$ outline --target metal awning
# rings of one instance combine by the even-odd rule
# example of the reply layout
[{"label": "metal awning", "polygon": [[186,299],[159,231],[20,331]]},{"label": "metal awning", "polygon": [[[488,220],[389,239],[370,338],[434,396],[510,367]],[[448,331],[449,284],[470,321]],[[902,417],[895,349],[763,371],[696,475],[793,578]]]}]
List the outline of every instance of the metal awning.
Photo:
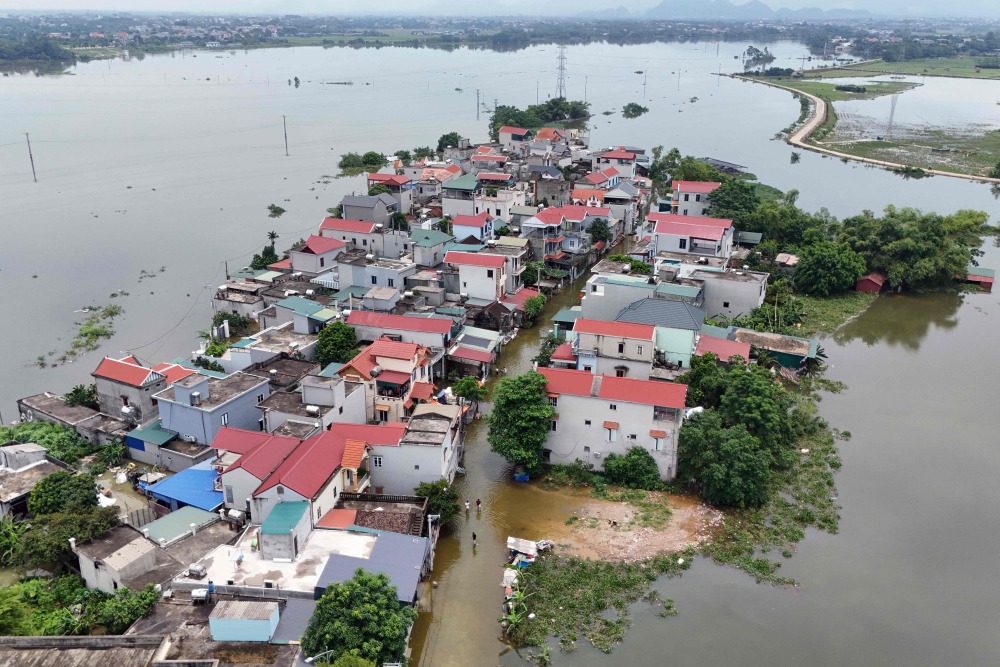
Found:
[{"label": "metal awning", "polygon": [[529,556],[536,556],[538,552],[537,543],[529,540],[508,536],[507,541],[507,548],[510,550],[525,554]]}]

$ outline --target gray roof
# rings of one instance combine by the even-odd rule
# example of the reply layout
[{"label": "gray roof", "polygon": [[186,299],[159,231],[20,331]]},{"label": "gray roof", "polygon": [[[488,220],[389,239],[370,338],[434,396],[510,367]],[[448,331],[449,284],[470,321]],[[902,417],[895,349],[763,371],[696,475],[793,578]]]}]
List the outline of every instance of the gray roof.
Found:
[{"label": "gray roof", "polygon": [[382,193],[376,196],[368,196],[350,195],[344,196],[341,202],[342,206],[351,206],[369,208],[373,208],[377,201],[382,201],[387,207],[396,206],[396,200],[387,193]]},{"label": "gray roof", "polygon": [[271,639],[272,643],[279,643],[299,641],[304,633],[315,610],[316,604],[315,600],[306,600],[289,597],[280,613],[278,625]]},{"label": "gray roof", "polygon": [[547,174],[555,178],[562,178],[563,174],[557,167],[546,165],[528,165],[527,172],[529,175],[535,172],[542,174]]},{"label": "gray roof", "polygon": [[214,619],[268,620],[278,611],[278,603],[273,601],[228,600],[218,601],[209,618]]},{"label": "gray roof", "polygon": [[315,587],[315,598],[319,599],[329,585],[346,581],[352,578],[358,568],[374,573],[385,573],[396,588],[399,601],[404,604],[412,604],[417,596],[417,590],[426,554],[429,547],[427,538],[388,532],[380,532],[368,558],[361,558],[334,553],[330,555]]},{"label": "gray roof", "polygon": [[615,321],[651,325],[669,328],[682,329],[697,331],[701,329],[705,318],[705,312],[684,302],[654,298],[646,298],[634,302],[617,314]]}]

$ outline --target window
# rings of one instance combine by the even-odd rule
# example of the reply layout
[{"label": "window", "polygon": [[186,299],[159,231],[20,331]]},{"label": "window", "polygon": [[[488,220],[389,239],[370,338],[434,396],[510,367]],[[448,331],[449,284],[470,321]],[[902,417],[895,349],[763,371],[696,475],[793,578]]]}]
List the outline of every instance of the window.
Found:
[{"label": "window", "polygon": [[386,410],[378,410],[378,420],[384,422],[388,421],[388,411]]},{"label": "window", "polygon": [[688,214],[688,209],[683,209],[682,215],[687,216]]},{"label": "window", "polygon": [[500,208],[496,208],[495,210],[496,212],[496,216],[500,216],[501,214],[501,210]]},{"label": "window", "polygon": [[700,194],[696,194],[696,198],[695,200],[696,202],[700,202],[701,200],[701,196]]},{"label": "window", "polygon": [[227,426],[229,423],[229,418],[228,413],[223,413],[221,417],[221,422],[223,426]]},{"label": "window", "polygon": [[729,308],[730,306],[730,302],[726,301],[723,302],[723,307],[725,308]]},{"label": "window", "polygon": [[340,408],[339,406],[339,412],[338,414],[342,415],[344,409],[342,405]]},{"label": "window", "polygon": [[414,465],[414,470],[419,470],[419,465],[417,464]]},{"label": "window", "polygon": [[234,505],[234,493],[232,485],[225,485],[225,496],[227,505]]},{"label": "window", "polygon": [[[585,426],[590,426],[592,425],[592,421],[590,420],[585,420]],[[586,451],[586,448],[585,449]]]},{"label": "window", "polygon": [[116,590],[119,588],[119,585],[117,581],[113,581],[113,589]]},{"label": "window", "polygon": [[362,239],[362,244],[363,246],[367,246],[367,239]]},{"label": "window", "polygon": [[583,450],[585,454],[586,453],[590,453],[591,449],[589,446],[584,446]]},{"label": "window", "polygon": [[129,406],[129,400],[127,396],[121,396],[121,398],[123,406]]},{"label": "window", "polygon": [[352,237],[352,239],[351,240],[354,245],[357,245],[357,239]]},{"label": "window", "polygon": [[592,372],[592,366],[586,365],[585,365],[583,369],[584,371],[588,372]]},{"label": "window", "polygon": [[690,200],[690,194],[685,193],[683,201],[685,201],[686,202]]},{"label": "window", "polygon": [[620,367],[615,370],[616,377],[626,377],[627,370],[623,368]]},{"label": "window", "polygon": [[643,346],[639,345],[641,346],[637,346],[637,353],[638,355],[642,355],[643,353]]},{"label": "window", "polygon": [[259,394],[257,398],[257,402],[259,403],[263,401],[264,399],[264,394]]},{"label": "window", "polygon": [[258,420],[258,422],[259,430],[262,432],[266,430],[266,423],[264,418],[262,418]]},{"label": "window", "polygon": [[492,269],[488,269],[487,272],[487,277],[489,278],[493,278],[494,276],[494,272]]},{"label": "window", "polygon": [[618,346],[618,353],[620,354],[624,354],[625,350],[625,343],[619,343]]},{"label": "window", "polygon": [[383,460],[382,456],[371,456],[370,458],[371,466],[374,468],[381,468],[383,464]]},{"label": "window", "polygon": [[605,429],[606,433],[607,441],[610,442],[616,442],[617,431],[614,429]]},{"label": "window", "polygon": [[617,409],[617,405],[615,404],[609,404],[609,409],[613,411],[616,411]]},{"label": "window", "polygon": [[319,260],[319,265],[320,267],[324,267],[325,265],[325,259],[324,257],[320,257]]},{"label": "window", "polygon": [[463,282],[462,284],[463,288],[467,288],[467,282]]},{"label": "window", "polygon": [[663,438],[655,437],[653,439],[653,451],[663,451]]},{"label": "window", "polygon": [[687,239],[680,239],[679,242],[679,246],[678,244],[679,249],[684,250],[687,248]]},{"label": "window", "polygon": [[556,397],[549,397],[549,405],[555,407],[557,406],[558,402],[558,398]]},{"label": "window", "polygon": [[557,431],[557,420],[552,420],[551,423],[551,428],[550,430],[554,432]]},{"label": "window", "polygon": [[373,276],[375,275],[371,276],[371,284],[373,285],[377,285],[377,276]]},{"label": "window", "polygon": [[637,440],[637,435],[635,434],[629,434],[628,438],[630,441],[634,441]]},{"label": "window", "polygon": [[317,520],[321,518],[322,516],[322,510],[321,506],[317,506],[316,513],[316,518]]},{"label": "window", "polygon": [[285,489],[282,485],[278,485],[276,490],[278,495],[284,495]]},{"label": "window", "polygon": [[404,252],[408,250],[408,246],[405,242],[402,246]]},{"label": "window", "polygon": [[389,278],[388,280],[387,278],[387,286],[390,287],[394,287],[394,280],[393,278]]},{"label": "window", "polygon": [[596,283],[591,285],[591,292],[593,293],[597,293],[598,291],[598,286]]}]

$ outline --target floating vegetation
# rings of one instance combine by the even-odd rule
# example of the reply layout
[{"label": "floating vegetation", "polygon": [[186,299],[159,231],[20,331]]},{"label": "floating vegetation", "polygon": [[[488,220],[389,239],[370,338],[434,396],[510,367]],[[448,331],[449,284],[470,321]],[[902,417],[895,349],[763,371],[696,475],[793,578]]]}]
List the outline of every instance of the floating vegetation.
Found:
[{"label": "floating vegetation", "polygon": [[[114,334],[113,321],[124,313],[124,309],[120,306],[112,304],[103,307],[92,305],[85,306],[78,311],[88,315],[84,320],[75,322],[78,330],[68,349],[55,359],[52,363],[48,363],[44,355],[37,357],[33,364],[42,368],[64,364],[76,357],[87,352],[97,350],[103,340],[111,338]],[[49,357],[55,356],[55,351],[50,351]]]},{"label": "floating vegetation", "polygon": [[622,113],[623,117],[627,119],[632,119],[640,116],[649,111],[650,110],[646,107],[636,103],[628,103],[623,106]]}]

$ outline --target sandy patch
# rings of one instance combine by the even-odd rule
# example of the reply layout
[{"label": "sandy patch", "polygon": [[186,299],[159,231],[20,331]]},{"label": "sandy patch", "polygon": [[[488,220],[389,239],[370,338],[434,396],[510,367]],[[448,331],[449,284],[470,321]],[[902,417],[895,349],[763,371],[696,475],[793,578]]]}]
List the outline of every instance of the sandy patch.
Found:
[{"label": "sandy patch", "polygon": [[711,538],[723,521],[722,513],[692,497],[658,493],[649,496],[658,496],[670,505],[672,513],[668,522],[663,528],[656,529],[639,525],[637,515],[640,510],[629,503],[603,500],[589,500],[575,513],[579,518],[571,524],[564,524],[549,537],[556,545],[556,552],[594,560],[625,561],[644,560],[663,552],[675,552],[689,545],[698,545]]}]

